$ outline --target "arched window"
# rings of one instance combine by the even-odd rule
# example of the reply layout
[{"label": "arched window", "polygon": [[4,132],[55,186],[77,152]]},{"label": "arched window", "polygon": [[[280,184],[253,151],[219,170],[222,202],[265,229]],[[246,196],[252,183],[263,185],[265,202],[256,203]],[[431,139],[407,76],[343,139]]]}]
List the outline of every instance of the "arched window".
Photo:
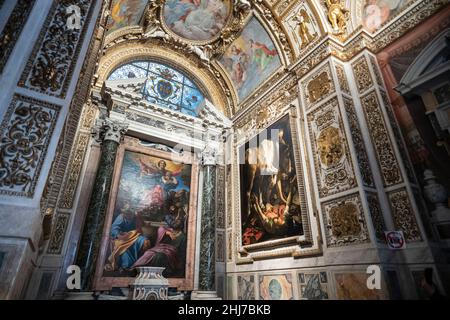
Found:
[{"label": "arched window", "polygon": [[107,80],[116,80],[138,78],[146,78],[145,85],[142,90],[142,93],[149,102],[181,112],[188,115],[194,116],[198,116],[198,108],[203,104],[205,97],[198,87],[189,79],[186,76],[170,67],[159,63],[148,61],[139,61],[130,63],[122,66],[113,71]]}]

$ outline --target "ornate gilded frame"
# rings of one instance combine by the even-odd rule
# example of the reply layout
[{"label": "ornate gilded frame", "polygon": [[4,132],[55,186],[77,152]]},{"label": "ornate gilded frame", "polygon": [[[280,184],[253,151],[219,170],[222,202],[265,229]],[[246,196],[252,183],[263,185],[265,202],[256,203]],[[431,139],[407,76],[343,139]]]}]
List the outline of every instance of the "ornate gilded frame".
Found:
[{"label": "ornate gilded frame", "polygon": [[[236,263],[238,264],[249,263],[258,260],[289,256],[296,257],[312,254],[317,252],[317,248],[305,250],[302,246],[309,247],[313,247],[313,239],[311,231],[311,223],[309,215],[308,202],[305,191],[305,186],[304,171],[301,164],[302,157],[299,145],[298,122],[297,109],[291,105],[287,111],[283,112],[270,122],[267,123],[265,127],[256,131],[254,136],[237,142],[234,149],[236,155],[235,160],[234,176],[235,182],[235,211],[236,233],[237,258]],[[297,178],[298,190],[301,203],[301,213],[303,225],[303,235],[296,236],[268,241],[250,245],[242,245],[241,199],[240,180],[239,149],[252,138],[267,128],[268,128],[286,116],[288,114],[291,132]]]},{"label": "ornate gilded frame", "polygon": [[194,274],[196,243],[197,209],[199,166],[193,154],[186,154],[180,155],[159,150],[140,145],[138,139],[126,137],[125,142],[121,144],[117,152],[116,162],[114,167],[113,180],[102,237],[102,242],[99,256],[97,262],[94,280],[94,290],[109,290],[114,287],[127,287],[133,283],[136,278],[126,277],[104,277],[103,274],[109,241],[109,232],[111,227],[116,200],[118,191],[124,156],[126,151],[136,152],[146,155],[179,162],[192,165],[191,182],[191,188],[189,204],[186,261],[185,278],[169,278],[169,286],[174,287],[181,291],[194,289]]}]

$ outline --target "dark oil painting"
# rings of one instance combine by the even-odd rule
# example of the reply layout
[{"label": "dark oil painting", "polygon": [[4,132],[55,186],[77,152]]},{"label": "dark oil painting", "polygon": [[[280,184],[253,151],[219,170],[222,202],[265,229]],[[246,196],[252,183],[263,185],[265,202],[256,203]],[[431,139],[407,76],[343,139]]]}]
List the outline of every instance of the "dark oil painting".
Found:
[{"label": "dark oil painting", "polygon": [[253,138],[239,148],[241,204],[242,245],[249,245],[303,234],[300,201],[295,163],[292,134],[290,124],[290,116],[286,115],[257,136]]}]

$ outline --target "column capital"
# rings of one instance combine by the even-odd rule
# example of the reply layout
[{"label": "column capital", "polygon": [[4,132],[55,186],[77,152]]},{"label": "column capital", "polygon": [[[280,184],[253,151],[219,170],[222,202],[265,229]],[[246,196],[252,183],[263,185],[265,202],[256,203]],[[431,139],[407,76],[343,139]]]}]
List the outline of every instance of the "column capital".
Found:
[{"label": "column capital", "polygon": [[98,143],[102,143],[104,141],[111,141],[115,142],[119,144],[122,142],[123,138],[126,133],[128,129],[129,124],[123,121],[113,120],[109,118],[102,119],[98,119],[95,125],[92,130],[92,134],[94,138]]}]

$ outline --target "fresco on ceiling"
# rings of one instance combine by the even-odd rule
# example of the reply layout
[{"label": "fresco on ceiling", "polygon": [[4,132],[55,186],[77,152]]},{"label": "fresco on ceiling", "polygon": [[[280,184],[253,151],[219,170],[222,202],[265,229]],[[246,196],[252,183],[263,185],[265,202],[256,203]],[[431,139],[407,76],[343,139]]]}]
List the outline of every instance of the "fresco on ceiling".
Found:
[{"label": "fresco on ceiling", "polygon": [[144,12],[147,2],[146,0],[114,0],[111,7],[111,12],[110,16],[108,20],[107,27],[108,33],[110,33],[124,27],[135,25],[138,25]]},{"label": "fresco on ceiling", "polygon": [[[243,145],[239,149],[241,204],[242,245],[247,245],[294,236],[298,236],[303,234],[300,203],[300,197],[297,180],[297,173],[295,165],[292,135],[289,114],[271,126],[265,131],[266,137],[262,135],[255,137]],[[255,144],[258,137],[258,145]]]},{"label": "fresco on ceiling", "polygon": [[142,266],[165,267],[164,276],[168,278],[183,278],[185,274],[186,258],[187,230],[192,166],[134,152],[127,151],[124,156],[122,169],[112,222],[109,230],[110,242],[104,273],[104,277],[111,277],[130,276],[134,268]]},{"label": "fresco on ceiling", "polygon": [[231,12],[231,0],[167,0],[164,6],[164,21],[169,29],[181,37],[191,40],[198,41],[204,41],[212,39],[219,34],[226,24]]},{"label": "fresco on ceiling", "polygon": [[256,18],[252,18],[241,34],[226,51],[220,62],[224,66],[236,89],[240,100],[242,101],[246,98],[276,71],[281,65],[281,61],[274,44],[267,32]]},{"label": "fresco on ceiling", "polygon": [[362,23],[365,28],[370,32],[374,32],[381,28],[384,24],[397,15],[408,5],[412,3],[415,0],[365,0],[363,11],[363,19]]}]

